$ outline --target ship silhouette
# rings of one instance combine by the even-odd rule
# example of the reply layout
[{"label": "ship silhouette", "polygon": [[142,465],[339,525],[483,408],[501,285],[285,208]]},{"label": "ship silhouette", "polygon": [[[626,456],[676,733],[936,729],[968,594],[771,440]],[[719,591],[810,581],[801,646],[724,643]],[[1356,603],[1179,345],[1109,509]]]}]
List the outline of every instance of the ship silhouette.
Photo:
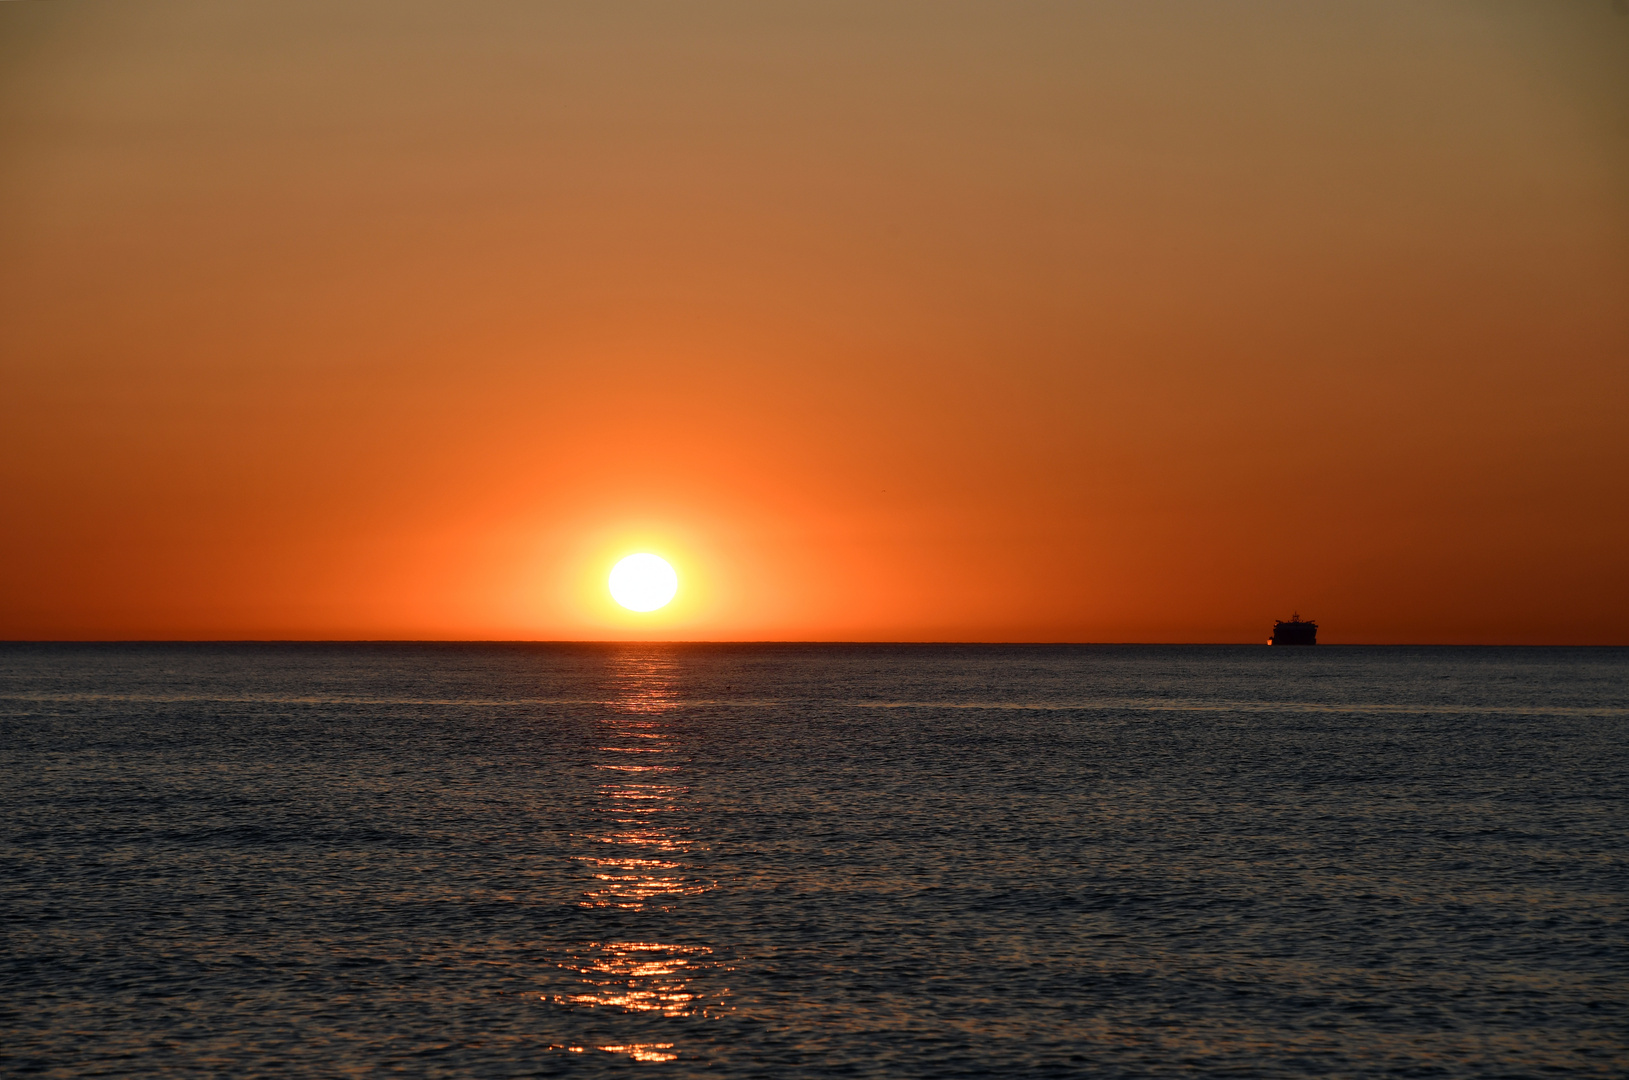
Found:
[{"label": "ship silhouette", "polygon": [[1315,645],[1318,625],[1314,620],[1302,621],[1296,611],[1290,621],[1275,621],[1272,637],[1268,640],[1268,645]]}]

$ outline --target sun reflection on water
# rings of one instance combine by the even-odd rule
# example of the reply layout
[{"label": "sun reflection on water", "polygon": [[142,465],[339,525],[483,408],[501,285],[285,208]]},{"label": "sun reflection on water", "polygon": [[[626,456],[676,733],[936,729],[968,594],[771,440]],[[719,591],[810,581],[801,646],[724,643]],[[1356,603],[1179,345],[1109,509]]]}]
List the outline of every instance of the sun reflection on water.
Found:
[{"label": "sun reflection on water", "polygon": [[[673,910],[680,900],[709,892],[717,884],[696,874],[685,858],[700,849],[685,816],[689,787],[681,781],[685,760],[673,713],[678,707],[675,660],[658,654],[627,654],[612,659],[619,694],[606,703],[599,760],[592,766],[604,775],[598,789],[601,827],[582,837],[595,849],[576,857],[587,871],[580,907],[629,914],[659,915]],[[559,1005],[674,1018],[714,1015],[721,1011],[723,991],[700,992],[693,983],[699,974],[725,970],[707,946],[654,940],[606,940],[582,942],[561,961],[561,967],[579,976],[579,989],[553,997]],[[647,1062],[675,1061],[674,1043],[627,1043],[594,1047]]]}]

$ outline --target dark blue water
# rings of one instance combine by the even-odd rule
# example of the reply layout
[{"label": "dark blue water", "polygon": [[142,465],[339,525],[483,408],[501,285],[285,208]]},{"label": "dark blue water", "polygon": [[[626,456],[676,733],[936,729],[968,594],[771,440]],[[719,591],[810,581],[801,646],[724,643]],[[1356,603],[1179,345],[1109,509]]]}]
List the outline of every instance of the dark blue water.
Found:
[{"label": "dark blue water", "polygon": [[1629,650],[1080,647],[0,646],[1,1067],[9,1075],[515,1076],[623,1072],[757,1076],[1155,1075],[1468,1077],[1629,1072]]}]

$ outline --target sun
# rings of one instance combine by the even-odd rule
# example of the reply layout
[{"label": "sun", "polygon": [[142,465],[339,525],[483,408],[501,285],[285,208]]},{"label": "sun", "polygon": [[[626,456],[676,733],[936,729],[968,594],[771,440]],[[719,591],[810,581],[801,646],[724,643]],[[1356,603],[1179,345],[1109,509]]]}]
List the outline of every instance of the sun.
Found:
[{"label": "sun", "polygon": [[627,556],[618,562],[611,571],[608,584],[611,595],[623,607],[639,612],[649,612],[667,605],[675,596],[678,585],[677,575],[672,566],[659,556],[648,553],[638,553]]}]

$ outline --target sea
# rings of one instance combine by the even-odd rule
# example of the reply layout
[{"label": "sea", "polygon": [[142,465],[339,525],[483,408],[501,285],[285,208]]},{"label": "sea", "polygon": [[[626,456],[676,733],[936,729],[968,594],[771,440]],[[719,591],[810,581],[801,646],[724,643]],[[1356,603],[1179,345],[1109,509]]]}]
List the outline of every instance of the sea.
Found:
[{"label": "sea", "polygon": [[0,1071],[9,1076],[820,1077],[1521,1077],[1629,1075],[1629,649],[1507,648],[698,644],[7,644],[0,650]]}]

